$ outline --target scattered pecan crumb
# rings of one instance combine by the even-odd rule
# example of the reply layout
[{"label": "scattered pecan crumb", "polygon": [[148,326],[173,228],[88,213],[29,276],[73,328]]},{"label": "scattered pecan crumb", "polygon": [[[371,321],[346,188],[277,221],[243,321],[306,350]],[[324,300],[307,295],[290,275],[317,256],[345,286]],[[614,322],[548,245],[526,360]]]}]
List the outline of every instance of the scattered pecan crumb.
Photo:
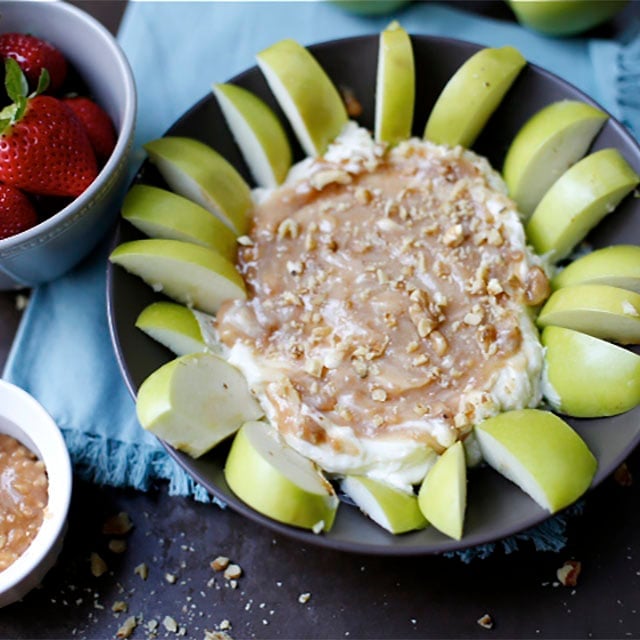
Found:
[{"label": "scattered pecan crumb", "polygon": [[125,612],[128,610],[128,606],[127,602],[119,600],[114,602],[111,608],[113,612]]},{"label": "scattered pecan crumb", "polygon": [[176,621],[175,620],[175,619],[170,616],[165,616],[162,623],[166,630],[171,632],[175,632],[178,630],[178,626]]},{"label": "scattered pecan crumb", "polygon": [[228,566],[230,562],[229,558],[225,556],[217,556],[210,564],[211,568],[215,571],[221,571],[225,570]]},{"label": "scattered pecan crumb", "polygon": [[203,640],[233,640],[231,636],[224,631],[213,631],[205,630],[204,633],[205,634]]},{"label": "scattered pecan crumb", "polygon": [[494,623],[492,617],[488,614],[484,614],[484,615],[480,617],[477,621],[478,625],[486,629],[492,629],[494,625]]},{"label": "scattered pecan crumb", "polygon": [[303,593],[301,593],[298,598],[298,602],[301,604],[305,604],[309,601],[311,597],[311,593],[307,592]]},{"label": "scattered pecan crumb", "polygon": [[134,573],[138,575],[144,580],[146,580],[148,576],[148,567],[145,563],[141,563],[134,568]]},{"label": "scattered pecan crumb", "polygon": [[240,566],[236,564],[229,564],[225,570],[223,575],[225,579],[230,580],[236,580],[242,576],[242,570]]},{"label": "scattered pecan crumb", "polygon": [[626,487],[630,487],[633,483],[633,478],[627,464],[623,462],[614,472],[614,478],[615,482],[621,486]]},{"label": "scattered pecan crumb", "polygon": [[177,578],[174,574],[169,573],[165,573],[165,579],[169,584],[173,584],[176,582]]},{"label": "scattered pecan crumb", "polygon": [[129,616],[119,628],[116,633],[116,638],[128,638],[133,632],[137,626],[138,622],[135,616]]},{"label": "scattered pecan crumb", "polygon": [[121,539],[111,539],[108,543],[108,548],[111,552],[119,554],[124,552],[127,548],[127,544],[125,540]]},{"label": "scattered pecan crumb", "polygon": [[231,628],[231,624],[229,620],[228,619],[224,619],[220,622],[219,626],[219,630],[227,630]]},{"label": "scattered pecan crumb", "polygon": [[574,560],[567,560],[557,571],[557,577],[560,583],[564,586],[576,586],[578,577],[581,570],[581,562]]},{"label": "scattered pecan crumb", "polygon": [[98,577],[102,575],[107,572],[108,568],[106,563],[98,553],[92,552],[90,556],[90,560],[91,572],[93,576]]},{"label": "scattered pecan crumb", "polygon": [[107,519],[102,526],[102,533],[106,535],[123,535],[129,532],[133,526],[128,514],[125,512],[121,512]]}]

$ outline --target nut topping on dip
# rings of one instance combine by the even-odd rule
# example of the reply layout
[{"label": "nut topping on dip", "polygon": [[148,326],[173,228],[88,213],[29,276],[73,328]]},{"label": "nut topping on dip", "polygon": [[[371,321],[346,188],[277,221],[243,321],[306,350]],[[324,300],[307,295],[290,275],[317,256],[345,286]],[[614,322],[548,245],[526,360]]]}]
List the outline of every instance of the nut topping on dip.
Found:
[{"label": "nut topping on dip", "polygon": [[373,143],[368,133],[351,122],[323,158],[308,159],[295,166],[284,186],[264,194],[256,206],[250,242],[239,248],[239,268],[247,284],[248,300],[228,302],[218,313],[218,332],[231,362],[242,370],[271,422],[279,429],[289,444],[330,472],[367,474],[403,486],[420,482],[435,455],[469,434],[475,422],[502,411],[538,405],[542,350],[528,310],[548,296],[547,278],[526,246],[522,225],[501,179],[483,158],[460,148],[451,149],[413,138],[389,150]]}]

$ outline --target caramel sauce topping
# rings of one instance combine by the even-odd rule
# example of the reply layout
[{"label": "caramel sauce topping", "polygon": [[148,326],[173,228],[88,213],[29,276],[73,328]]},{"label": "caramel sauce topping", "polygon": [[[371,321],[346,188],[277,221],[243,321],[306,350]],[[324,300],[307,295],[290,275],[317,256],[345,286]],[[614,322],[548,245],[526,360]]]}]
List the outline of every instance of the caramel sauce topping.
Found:
[{"label": "caramel sauce topping", "polygon": [[412,142],[384,154],[374,166],[355,174],[321,159],[314,162],[309,176],[276,190],[256,208],[249,242],[239,248],[239,269],[247,284],[248,300],[227,303],[218,314],[218,333],[228,348],[239,342],[249,347],[256,360],[278,372],[278,378],[265,386],[277,427],[315,445],[330,439],[324,424],[349,426],[357,437],[382,438],[402,432],[441,451],[443,446],[419,425],[426,420],[443,420],[457,439],[472,429],[473,408],[462,401],[472,393],[482,402],[496,375],[522,347],[521,318],[527,305],[539,304],[549,293],[545,272],[529,264],[522,238],[513,240],[514,205],[487,177],[488,166],[457,150],[447,151],[426,143]]}]

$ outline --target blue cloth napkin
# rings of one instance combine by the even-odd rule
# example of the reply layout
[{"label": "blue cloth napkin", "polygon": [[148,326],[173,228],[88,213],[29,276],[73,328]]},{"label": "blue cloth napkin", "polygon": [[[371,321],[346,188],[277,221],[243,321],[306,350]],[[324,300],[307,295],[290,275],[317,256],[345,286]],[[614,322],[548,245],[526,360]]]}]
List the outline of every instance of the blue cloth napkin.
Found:
[{"label": "blue cloth napkin", "polygon": [[[639,93],[640,39],[633,34],[619,42],[545,38],[511,23],[484,18],[435,2],[415,2],[392,16],[372,17],[354,16],[327,2],[133,2],[127,7],[118,38],[133,68],[139,93],[138,127],[131,174],[143,160],[141,144],[162,134],[178,116],[210,91],[211,83],[225,81],[255,63],[255,54],[281,38],[294,37],[304,45],[335,38],[377,33],[396,17],[410,33],[446,35],[490,46],[515,45],[527,59],[568,79],[599,102],[638,135],[640,128],[640,97]],[[71,273],[34,291],[6,366],[4,377],[30,392],[41,401],[62,428],[78,474],[97,483],[146,489],[157,479],[169,480],[169,493],[207,500],[207,493],[184,473],[153,437],[140,428],[135,417],[134,406],[122,380],[109,339],[105,305],[105,280],[108,245],[107,239],[91,256]],[[531,540],[536,548],[557,550],[565,544],[565,524],[570,512],[501,543],[506,553],[517,548],[519,540]],[[463,553],[462,559],[485,556],[495,548],[490,545]]]}]

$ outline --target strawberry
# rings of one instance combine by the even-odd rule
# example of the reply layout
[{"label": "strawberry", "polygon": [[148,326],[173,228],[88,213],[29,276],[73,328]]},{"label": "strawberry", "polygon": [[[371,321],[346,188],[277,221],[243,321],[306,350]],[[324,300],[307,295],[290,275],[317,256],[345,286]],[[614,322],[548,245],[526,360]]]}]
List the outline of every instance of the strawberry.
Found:
[{"label": "strawberry", "polygon": [[9,58],[5,60],[6,73],[5,84],[9,97],[14,101],[0,112],[0,181],[32,193],[42,195],[75,197],[81,194],[95,178],[98,172],[95,155],[83,126],[71,109],[60,100],[50,96],[38,95],[46,88],[47,72],[43,71],[36,91],[28,96],[26,79],[14,59]]},{"label": "strawberry", "polygon": [[111,154],[116,143],[116,135],[113,123],[107,113],[96,103],[90,99],[85,97],[69,97],[62,100],[64,103],[71,108],[84,125],[97,158],[100,162],[104,162]]},{"label": "strawberry", "polygon": [[20,33],[5,33],[0,35],[0,55],[4,58],[12,58],[16,60],[26,76],[32,87],[36,86],[43,68],[48,70],[50,78],[50,91],[56,91],[64,82],[67,72],[67,63],[65,58],[59,50],[49,43],[34,36]]},{"label": "strawberry", "polygon": [[11,186],[0,183],[0,240],[29,229],[37,223],[37,217],[35,209],[25,194],[19,190]]}]

